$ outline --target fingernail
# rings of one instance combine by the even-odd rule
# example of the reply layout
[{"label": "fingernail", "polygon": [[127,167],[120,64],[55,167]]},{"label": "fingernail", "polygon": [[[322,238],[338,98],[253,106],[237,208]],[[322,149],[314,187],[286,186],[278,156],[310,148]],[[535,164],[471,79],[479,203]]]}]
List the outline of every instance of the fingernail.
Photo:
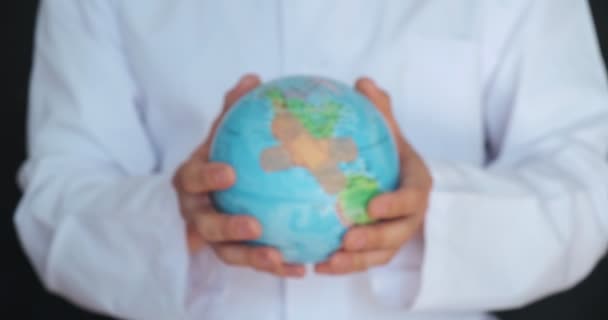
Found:
[{"label": "fingernail", "polygon": [[224,169],[222,168],[218,168],[217,170],[212,173],[213,180],[214,180],[217,186],[224,186],[230,184],[232,179],[232,175],[229,170]]},{"label": "fingernail", "polygon": [[253,236],[254,234],[253,229],[249,223],[248,221],[239,221],[237,224],[237,231],[240,237],[244,238],[248,238]]}]

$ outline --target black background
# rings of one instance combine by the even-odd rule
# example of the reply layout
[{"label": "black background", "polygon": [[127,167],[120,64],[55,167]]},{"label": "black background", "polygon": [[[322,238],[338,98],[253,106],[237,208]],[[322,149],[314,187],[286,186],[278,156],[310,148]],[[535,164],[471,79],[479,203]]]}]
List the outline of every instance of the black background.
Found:
[{"label": "black background", "polygon": [[[3,88],[1,111],[2,126],[5,144],[0,145],[0,150],[4,171],[3,186],[0,201],[2,208],[0,236],[4,249],[0,259],[2,267],[0,282],[0,302],[6,306],[0,305],[0,319],[99,319],[83,312],[44,291],[30,267],[17,240],[13,227],[12,218],[15,207],[20,195],[15,184],[15,173],[24,157],[25,124],[28,80],[31,60],[32,38],[37,2],[32,0],[4,1],[0,6],[3,19],[1,40]],[[570,291],[543,300],[521,309],[499,313],[504,320],[535,319],[567,320],[565,319],[608,320],[608,258],[604,260],[586,280]],[[608,57],[608,2],[601,0],[589,0],[593,8],[599,37],[604,51],[604,57]]]}]

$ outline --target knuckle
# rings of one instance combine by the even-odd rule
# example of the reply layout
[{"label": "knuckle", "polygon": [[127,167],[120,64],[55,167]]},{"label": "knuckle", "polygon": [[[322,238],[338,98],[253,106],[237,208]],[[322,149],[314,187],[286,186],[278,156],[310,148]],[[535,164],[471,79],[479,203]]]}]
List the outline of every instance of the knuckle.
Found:
[{"label": "knuckle", "polygon": [[203,215],[201,219],[199,219],[199,225],[206,240],[211,241],[217,242],[223,240],[223,234],[219,225],[217,217],[213,214],[207,214]]},{"label": "knuckle", "polygon": [[425,186],[421,187],[412,189],[412,193],[411,200],[410,200],[413,206],[413,209],[420,210],[421,210],[427,207],[429,202],[429,194],[430,190],[426,187]]},{"label": "knuckle", "polygon": [[183,187],[186,192],[194,193],[199,192],[201,182],[200,167],[197,163],[191,162],[186,169],[182,175],[182,181]]},{"label": "knuckle", "polygon": [[207,163],[205,163],[200,167],[198,175],[199,184],[200,184],[202,191],[207,191],[211,190],[213,186],[213,182],[211,178],[210,178],[213,173],[213,169],[211,165]]},{"label": "knuckle", "polygon": [[400,201],[401,207],[409,209],[416,208],[428,201],[428,191],[423,187],[411,187],[403,190],[403,191],[400,197]]},{"label": "knuckle", "polygon": [[255,250],[247,250],[246,257],[246,261],[247,265],[252,266],[254,269],[259,270],[263,270],[260,264],[259,262],[258,264],[259,259],[257,256],[259,253]]},{"label": "knuckle", "polygon": [[258,250],[250,250],[248,256],[248,264],[252,266],[256,269],[262,271],[273,272],[277,271],[270,262],[270,255],[268,251],[264,249],[260,249]]},{"label": "knuckle", "polygon": [[179,191],[184,191],[185,181],[185,176],[184,172],[186,168],[184,168],[188,165],[186,163],[181,166],[180,166],[177,171],[172,180],[173,186]]},{"label": "knuckle", "polygon": [[185,216],[195,216],[200,213],[204,213],[206,204],[206,198],[198,195],[183,194],[183,193],[178,196],[179,199],[180,209]]},{"label": "knuckle", "polygon": [[178,204],[179,210],[183,218],[187,219],[188,221],[191,215],[192,215],[192,211],[190,208],[190,204],[188,199],[182,193],[178,193],[177,195],[178,199]]}]

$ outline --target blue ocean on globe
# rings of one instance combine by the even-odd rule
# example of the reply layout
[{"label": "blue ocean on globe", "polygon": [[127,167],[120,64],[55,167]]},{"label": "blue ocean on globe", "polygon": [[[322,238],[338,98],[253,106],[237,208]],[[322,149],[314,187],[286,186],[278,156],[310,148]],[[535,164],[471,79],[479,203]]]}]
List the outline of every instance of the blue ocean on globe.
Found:
[{"label": "blue ocean on globe", "polygon": [[289,76],[266,82],[239,99],[224,116],[219,125],[211,147],[210,160],[229,164],[235,169],[237,180],[231,188],[213,194],[214,203],[220,211],[230,214],[247,214],[256,218],[262,225],[263,235],[252,244],[276,247],[288,263],[317,263],[325,260],[340,247],[343,236],[350,226],[372,223],[366,211],[369,200],[381,193],[393,190],[397,187],[399,174],[399,158],[395,142],[383,116],[368,99],[346,84],[328,78],[309,76]]}]

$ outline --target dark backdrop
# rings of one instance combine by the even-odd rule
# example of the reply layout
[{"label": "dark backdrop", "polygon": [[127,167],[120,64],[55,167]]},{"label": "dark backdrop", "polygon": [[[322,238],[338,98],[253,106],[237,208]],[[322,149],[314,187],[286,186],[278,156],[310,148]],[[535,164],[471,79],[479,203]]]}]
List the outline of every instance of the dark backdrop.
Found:
[{"label": "dark backdrop", "polygon": [[[2,209],[0,237],[4,248],[1,258],[3,269],[0,280],[0,299],[6,306],[0,306],[0,319],[98,319],[94,316],[86,314],[61,300],[45,292],[38,282],[22,252],[13,228],[12,217],[19,195],[15,182],[15,173],[24,156],[24,143],[28,77],[30,69],[33,30],[37,1],[31,0],[5,1],[0,7],[2,14],[2,33],[1,38],[2,66],[4,102],[1,108],[2,127],[6,142],[1,152],[5,169],[3,183],[3,191],[0,204]],[[542,300],[523,309],[500,313],[505,320],[541,319],[562,320],[578,319],[593,320],[608,320],[608,262],[606,258],[587,279],[575,288],[567,292]],[[608,52],[608,2],[601,0],[590,0],[594,11],[598,33],[602,43],[605,59]],[[2,316],[6,312],[16,312],[16,316]]]}]

